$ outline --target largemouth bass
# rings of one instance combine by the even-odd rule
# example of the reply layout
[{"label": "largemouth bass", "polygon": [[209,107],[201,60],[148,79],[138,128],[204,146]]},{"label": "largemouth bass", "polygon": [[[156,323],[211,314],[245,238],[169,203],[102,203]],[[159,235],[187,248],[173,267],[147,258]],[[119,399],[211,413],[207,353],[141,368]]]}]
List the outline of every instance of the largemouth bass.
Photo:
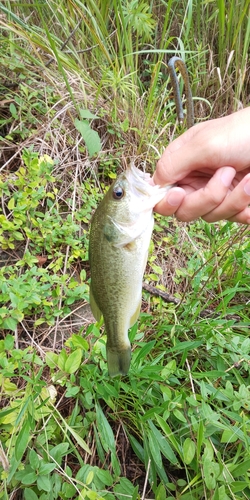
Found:
[{"label": "largemouth bass", "polygon": [[146,266],[149,246],[154,223],[153,208],[164,196],[172,186],[161,187],[152,185],[150,175],[141,171],[133,165],[128,170],[119,175],[110,188],[97,208],[92,220],[90,233],[89,254],[91,272],[90,301],[91,308],[95,318],[98,322],[103,314],[107,339],[107,360],[109,376],[113,377],[119,374],[126,375],[129,369],[131,357],[131,347],[128,335],[128,330],[136,321],[140,313],[143,275]]}]

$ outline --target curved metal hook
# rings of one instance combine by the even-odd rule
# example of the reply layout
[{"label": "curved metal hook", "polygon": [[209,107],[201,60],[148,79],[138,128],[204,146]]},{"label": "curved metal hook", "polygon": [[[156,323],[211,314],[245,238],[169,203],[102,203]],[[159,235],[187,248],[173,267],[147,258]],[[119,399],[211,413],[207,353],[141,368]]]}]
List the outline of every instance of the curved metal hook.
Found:
[{"label": "curved metal hook", "polygon": [[192,94],[188,74],[186,66],[184,62],[181,58],[174,56],[169,60],[168,65],[171,83],[173,88],[175,104],[176,104],[177,114],[179,122],[183,124],[184,118],[182,100],[180,95],[179,84],[178,79],[176,73],[176,67],[178,68],[184,81],[185,88],[186,94],[186,102],[187,104],[186,109],[187,111],[186,116],[187,128],[193,127],[194,123],[194,112]]}]

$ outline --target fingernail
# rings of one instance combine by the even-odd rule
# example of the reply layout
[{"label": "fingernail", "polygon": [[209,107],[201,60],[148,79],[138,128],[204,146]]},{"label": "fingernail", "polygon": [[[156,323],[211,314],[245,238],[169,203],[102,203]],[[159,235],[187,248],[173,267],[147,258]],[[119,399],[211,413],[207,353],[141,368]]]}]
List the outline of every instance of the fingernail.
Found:
[{"label": "fingernail", "polygon": [[245,183],[244,189],[245,193],[250,196],[250,178],[246,184]]},{"label": "fingernail", "polygon": [[232,168],[228,169],[230,168],[226,167],[222,170],[221,176],[221,180],[224,185],[224,186],[228,187],[230,186],[233,179],[235,175],[235,170]]},{"label": "fingernail", "polygon": [[183,198],[183,192],[170,190],[168,195],[167,197],[167,201],[169,205],[174,206],[178,206],[181,202]]}]

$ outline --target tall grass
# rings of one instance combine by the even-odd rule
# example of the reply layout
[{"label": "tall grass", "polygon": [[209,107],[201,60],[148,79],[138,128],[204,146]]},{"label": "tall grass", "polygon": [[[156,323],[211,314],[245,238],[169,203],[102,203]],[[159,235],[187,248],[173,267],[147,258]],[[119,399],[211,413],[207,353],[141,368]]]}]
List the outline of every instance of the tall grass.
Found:
[{"label": "tall grass", "polygon": [[58,67],[58,74],[65,78],[64,70],[70,70],[78,73],[82,82],[98,88],[97,93],[109,98],[115,96],[112,102],[115,120],[118,115],[116,106],[126,101],[129,112],[136,107],[141,97],[146,93],[148,105],[146,108],[147,128],[150,120],[156,121],[159,113],[159,98],[166,84],[167,77],[166,64],[170,56],[176,53],[186,60],[196,94],[207,99],[222,94],[211,112],[223,112],[223,105],[236,109],[240,100],[246,103],[248,79],[247,67],[249,44],[249,6],[247,1],[242,0],[239,5],[232,2],[219,1],[215,4],[210,2],[166,2],[152,3],[134,1],[130,2],[112,1],[106,2],[70,2],[34,2],[23,5],[7,3],[2,7],[3,16],[2,24],[6,29],[5,38],[12,38],[11,50],[24,55],[27,63],[36,64],[45,75],[50,74],[51,68]]},{"label": "tall grass", "polygon": [[[128,378],[109,380],[107,376],[104,333],[101,325],[94,323],[87,304],[89,282],[88,251],[88,229],[92,213],[107,183],[134,158],[138,164],[146,161],[148,170],[153,171],[156,159],[168,141],[183,131],[176,123],[176,115],[167,68],[168,59],[175,54],[183,57],[188,68],[194,97],[196,121],[224,115],[249,103],[249,55],[250,21],[248,0],[219,1],[79,0],[37,0],[20,3],[7,0],[0,5],[1,61],[0,73],[1,197],[0,338],[1,436],[0,459],[0,499],[50,500],[59,499],[121,500],[125,499],[238,500],[250,498],[249,463],[250,360],[249,355],[249,236],[247,230],[231,223],[210,225],[202,221],[186,224],[157,217],[145,280],[164,294],[153,296],[144,290],[141,318],[130,332],[133,348],[132,366]],[[101,151],[90,156],[87,142],[78,131],[85,130],[93,144],[97,133],[102,143]],[[166,289],[174,301],[166,303]]]}]

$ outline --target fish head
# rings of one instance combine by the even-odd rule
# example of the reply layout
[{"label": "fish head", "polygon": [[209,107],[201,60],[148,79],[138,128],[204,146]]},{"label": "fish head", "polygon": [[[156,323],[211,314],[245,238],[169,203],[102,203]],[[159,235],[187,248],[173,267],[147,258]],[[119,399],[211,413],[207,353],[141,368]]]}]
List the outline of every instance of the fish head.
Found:
[{"label": "fish head", "polygon": [[102,213],[104,235],[108,241],[118,247],[127,245],[132,242],[142,234],[150,225],[151,229],[153,225],[153,207],[165,196],[165,192],[173,186],[167,186],[161,187],[157,185],[153,185],[150,174],[141,171],[132,164],[126,171],[120,174],[109,189],[97,210]]}]

